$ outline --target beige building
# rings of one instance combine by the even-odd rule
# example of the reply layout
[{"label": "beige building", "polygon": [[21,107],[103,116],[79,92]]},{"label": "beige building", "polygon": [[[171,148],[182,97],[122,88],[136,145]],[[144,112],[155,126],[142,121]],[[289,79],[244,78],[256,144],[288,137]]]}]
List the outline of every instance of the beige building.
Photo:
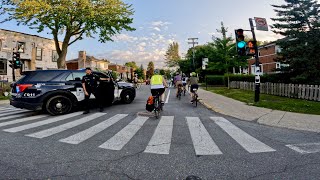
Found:
[{"label": "beige building", "polygon": [[[23,71],[41,69],[57,69],[57,63],[58,55],[56,51],[54,40],[34,35],[2,29],[0,29],[0,80],[8,80],[10,83],[12,80],[12,69],[9,62],[12,58],[13,52],[20,52],[20,57],[23,63],[22,70]],[[16,79],[20,78],[20,70],[15,70]]]},{"label": "beige building", "polygon": [[78,56],[78,58],[66,61],[67,69],[74,69],[72,70],[87,68],[85,67],[90,67],[91,69],[98,70],[108,70],[109,61],[104,59],[98,59],[92,56],[88,56],[85,51],[79,51]]}]

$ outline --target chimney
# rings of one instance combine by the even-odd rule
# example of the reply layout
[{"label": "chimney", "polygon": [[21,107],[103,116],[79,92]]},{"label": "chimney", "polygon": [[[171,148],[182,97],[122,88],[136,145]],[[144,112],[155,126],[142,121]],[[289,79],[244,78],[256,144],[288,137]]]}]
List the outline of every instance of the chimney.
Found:
[{"label": "chimney", "polygon": [[78,58],[78,67],[79,69],[86,68],[85,66],[86,62],[86,51],[79,51]]}]

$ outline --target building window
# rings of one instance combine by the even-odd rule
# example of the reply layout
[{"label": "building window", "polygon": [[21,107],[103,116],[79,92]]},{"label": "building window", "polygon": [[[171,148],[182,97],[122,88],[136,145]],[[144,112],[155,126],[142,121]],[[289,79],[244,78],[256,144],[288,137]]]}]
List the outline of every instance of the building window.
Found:
[{"label": "building window", "polygon": [[2,40],[0,40],[0,51],[2,51]]},{"label": "building window", "polygon": [[1,58],[0,61],[0,75],[7,75],[7,59],[5,59]]},{"label": "building window", "polygon": [[281,65],[280,61],[279,63],[278,61],[276,64],[276,69],[280,69]]},{"label": "building window", "polygon": [[58,55],[56,50],[53,50],[52,53],[52,62],[57,62],[59,56]]},{"label": "building window", "polygon": [[36,67],[36,70],[43,70],[43,68],[41,67]]},{"label": "building window", "polygon": [[42,49],[40,48],[35,49],[37,50],[36,53],[36,60],[42,61]]},{"label": "building window", "polygon": [[17,45],[18,50],[17,48],[18,52],[23,53],[25,52],[25,42],[18,42]]}]

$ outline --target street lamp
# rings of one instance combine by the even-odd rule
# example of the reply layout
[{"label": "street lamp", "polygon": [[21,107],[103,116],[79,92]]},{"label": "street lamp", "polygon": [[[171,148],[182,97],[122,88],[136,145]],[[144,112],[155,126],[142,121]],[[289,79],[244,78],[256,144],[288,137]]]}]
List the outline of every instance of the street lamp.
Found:
[{"label": "street lamp", "polygon": [[195,61],[194,63],[195,59],[195,52],[194,45],[199,43],[195,41],[199,39],[197,38],[189,38],[187,39],[193,42],[188,42],[188,44],[192,44],[193,46],[193,50],[192,48],[193,52],[193,69],[195,72]]}]

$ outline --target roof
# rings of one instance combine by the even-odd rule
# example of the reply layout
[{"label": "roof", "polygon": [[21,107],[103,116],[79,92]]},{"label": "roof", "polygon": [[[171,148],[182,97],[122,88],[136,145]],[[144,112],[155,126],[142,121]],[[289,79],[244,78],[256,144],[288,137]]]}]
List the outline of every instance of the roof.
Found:
[{"label": "roof", "polygon": [[[4,31],[17,33],[25,35],[32,36],[39,38],[50,40],[54,40],[49,38],[39,36],[37,35],[29,34],[21,32],[10,30],[0,28],[0,30]],[[60,40],[59,42],[61,42]]]},{"label": "roof", "polygon": [[[86,60],[93,61],[99,61],[110,62],[108,60],[104,59],[98,59],[93,56],[86,56]],[[68,60],[65,62],[69,63],[78,62],[78,59],[80,58],[77,58],[75,59]]]}]

